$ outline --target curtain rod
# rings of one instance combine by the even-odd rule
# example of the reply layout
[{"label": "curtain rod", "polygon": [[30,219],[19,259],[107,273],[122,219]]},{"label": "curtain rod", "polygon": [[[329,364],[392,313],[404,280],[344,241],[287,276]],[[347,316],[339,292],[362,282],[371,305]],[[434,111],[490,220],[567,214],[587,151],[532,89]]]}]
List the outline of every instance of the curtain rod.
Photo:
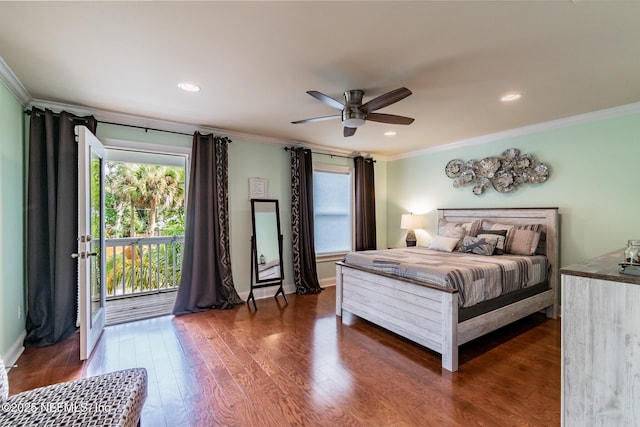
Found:
[{"label": "curtain rod", "polygon": [[175,131],[159,129],[134,125],[124,124],[112,122],[102,121],[98,120],[97,122],[101,124],[105,124],[118,126],[134,128],[139,129],[143,129],[146,133],[150,130],[152,131],[169,133],[173,134],[189,136],[193,136],[193,134],[184,133],[184,132]]},{"label": "curtain rod", "polygon": [[[146,132],[150,131],[162,132],[181,135],[190,136],[194,135],[182,132],[167,130],[160,129],[148,127],[111,122],[97,120],[97,123],[126,127],[134,128],[138,129],[142,129]],[[25,110],[24,113],[29,116],[32,114],[32,110]],[[52,112],[54,117],[59,117],[61,113]]]},{"label": "curtain rod", "polygon": [[[326,153],[312,151],[311,150],[312,154],[329,156],[332,157],[345,158],[350,159],[354,159],[354,156],[351,156],[342,155]],[[285,151],[289,151],[293,148],[289,147],[285,147],[284,149]],[[364,159],[369,159],[373,161],[375,163],[376,161],[371,158],[366,158]],[[355,157],[359,157],[357,156],[355,156]]]}]

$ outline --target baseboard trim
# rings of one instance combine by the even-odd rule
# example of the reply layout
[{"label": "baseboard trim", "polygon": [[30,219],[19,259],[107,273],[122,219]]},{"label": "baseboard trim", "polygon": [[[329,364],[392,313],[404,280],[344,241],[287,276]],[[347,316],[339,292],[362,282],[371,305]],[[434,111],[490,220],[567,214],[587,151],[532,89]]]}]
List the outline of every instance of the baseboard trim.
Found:
[{"label": "baseboard trim", "polygon": [[23,353],[24,349],[23,343],[26,336],[26,330],[23,330],[7,351],[2,357],[6,367],[10,370],[16,363],[21,354]]},{"label": "baseboard trim", "polygon": [[320,286],[324,288],[327,287],[335,286],[335,277],[336,276],[322,279],[319,280]]},{"label": "baseboard trim", "polygon": [[[270,298],[274,296],[276,291],[277,283],[275,285],[263,288],[255,289],[254,292],[254,296],[256,300]],[[335,277],[320,279],[319,282],[320,286],[324,288],[327,287],[335,286]],[[283,287],[285,294],[292,294],[296,293],[296,288],[294,284],[290,283],[286,284],[283,284]],[[242,291],[244,292],[239,292],[239,296],[246,301],[249,295],[250,291]]]}]

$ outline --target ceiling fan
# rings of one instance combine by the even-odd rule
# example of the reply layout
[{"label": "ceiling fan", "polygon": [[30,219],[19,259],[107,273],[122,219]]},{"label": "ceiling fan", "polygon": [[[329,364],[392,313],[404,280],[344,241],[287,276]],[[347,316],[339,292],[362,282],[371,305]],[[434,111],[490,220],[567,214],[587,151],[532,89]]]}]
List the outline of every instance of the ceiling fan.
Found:
[{"label": "ceiling fan", "polygon": [[351,90],[344,92],[344,102],[340,102],[318,91],[307,91],[307,93],[322,102],[335,109],[341,110],[341,114],[329,116],[306,119],[291,122],[295,124],[314,122],[338,118],[341,118],[344,129],[343,133],[345,138],[354,135],[358,127],[364,124],[367,120],[384,123],[407,125],[411,124],[415,120],[412,118],[389,114],[373,113],[375,111],[397,102],[412,94],[410,90],[404,87],[395,90],[388,92],[373,99],[363,104],[362,99],[364,94],[364,90]]}]

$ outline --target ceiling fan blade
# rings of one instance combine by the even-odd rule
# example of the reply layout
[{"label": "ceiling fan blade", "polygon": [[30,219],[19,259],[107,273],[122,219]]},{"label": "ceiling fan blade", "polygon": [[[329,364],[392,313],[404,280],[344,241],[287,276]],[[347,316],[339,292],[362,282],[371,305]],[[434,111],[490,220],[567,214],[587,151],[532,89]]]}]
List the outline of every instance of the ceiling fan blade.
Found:
[{"label": "ceiling fan blade", "polygon": [[360,108],[360,110],[366,113],[372,112],[385,107],[401,100],[412,94],[410,90],[404,87],[402,87],[395,90],[388,92],[373,99],[364,104]]},{"label": "ceiling fan blade", "polygon": [[343,133],[344,137],[348,137],[354,135],[357,129],[357,128],[344,127]]},{"label": "ceiling fan blade", "polygon": [[367,120],[384,123],[403,125],[408,125],[413,123],[414,119],[408,117],[388,114],[374,113],[368,113],[367,116]]},{"label": "ceiling fan blade", "polygon": [[323,121],[332,119],[341,118],[343,117],[340,115],[333,115],[331,116],[318,117],[314,118],[306,119],[290,122],[293,124],[297,124],[315,122]]},{"label": "ceiling fan blade", "polygon": [[318,91],[310,90],[312,91],[307,91],[307,93],[322,102],[331,107],[339,110],[343,110],[346,106],[344,104]]}]

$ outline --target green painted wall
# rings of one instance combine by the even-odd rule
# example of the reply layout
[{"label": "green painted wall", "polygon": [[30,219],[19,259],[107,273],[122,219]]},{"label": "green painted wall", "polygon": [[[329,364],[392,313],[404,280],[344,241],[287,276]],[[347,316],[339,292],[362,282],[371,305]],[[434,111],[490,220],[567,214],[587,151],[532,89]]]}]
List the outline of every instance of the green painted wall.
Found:
[{"label": "green painted wall", "polygon": [[279,200],[281,231],[283,235],[283,267],[285,284],[293,282],[290,211],[290,197],[289,154],[279,145],[268,144],[237,140],[233,140],[229,148],[229,195],[231,251],[231,257],[234,282],[237,290],[240,294],[248,292],[250,288],[251,272],[251,237],[252,233],[251,212],[251,205],[249,199],[249,178],[262,178],[267,180],[267,198]]},{"label": "green painted wall", "polygon": [[[561,218],[561,265],[564,266],[624,247],[628,239],[640,239],[640,215],[638,197],[640,153],[640,114],[604,119],[481,144],[392,161],[388,162],[388,237],[390,246],[402,246],[405,234],[399,227],[400,215],[407,212],[425,213],[428,220],[428,230],[418,232],[419,244],[426,244],[434,234],[436,223],[435,208],[522,207],[559,207]],[[519,148],[522,153],[530,153],[550,167],[550,178],[544,183],[535,185],[527,184],[511,194],[500,194],[491,189],[479,196],[472,195],[470,187],[456,189],[452,187],[452,180],[445,176],[444,169],[449,160],[459,158],[464,160],[477,159],[501,154],[506,148]]]},{"label": "green painted wall", "polygon": [[[24,263],[24,178],[24,138],[22,105],[4,85],[0,82],[0,355],[5,355],[12,346],[16,345],[25,329],[25,286]],[[19,309],[22,317],[18,318]]]}]

